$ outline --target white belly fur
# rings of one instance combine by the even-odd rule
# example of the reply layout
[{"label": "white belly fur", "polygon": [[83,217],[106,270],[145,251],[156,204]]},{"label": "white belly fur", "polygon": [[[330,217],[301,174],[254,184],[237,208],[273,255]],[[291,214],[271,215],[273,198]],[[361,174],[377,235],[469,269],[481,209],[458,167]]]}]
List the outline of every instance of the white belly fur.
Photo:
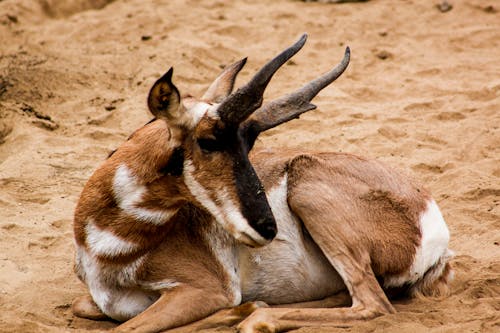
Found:
[{"label": "white belly fur", "polygon": [[279,184],[268,192],[267,197],[278,226],[278,233],[275,239],[267,246],[257,249],[253,249],[243,246],[239,247],[239,257],[242,301],[261,300],[270,304],[282,304],[315,300],[329,296],[346,288],[340,277],[327,260],[319,248],[313,241],[308,234],[303,232],[303,228],[299,219],[290,211],[287,201],[287,179],[286,174],[281,180]]}]

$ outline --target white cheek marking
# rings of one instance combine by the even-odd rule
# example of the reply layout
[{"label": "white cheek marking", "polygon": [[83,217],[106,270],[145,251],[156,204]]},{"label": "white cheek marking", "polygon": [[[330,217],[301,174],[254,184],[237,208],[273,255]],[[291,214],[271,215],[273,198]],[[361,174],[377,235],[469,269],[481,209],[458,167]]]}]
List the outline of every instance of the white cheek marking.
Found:
[{"label": "white cheek marking", "polygon": [[138,182],[126,165],[122,164],[117,169],[113,181],[113,189],[114,195],[119,207],[126,213],[139,220],[157,225],[161,225],[172,218],[176,214],[177,210],[154,210],[142,208],[136,206],[142,199],[143,194],[147,191],[146,187]]},{"label": "white cheek marking", "polygon": [[194,171],[194,166],[190,160],[186,159],[184,162],[184,171],[183,173],[185,182],[192,195],[213,215],[215,216],[217,220],[221,219],[222,215],[219,208],[217,206],[210,198],[207,192],[196,180],[193,175]]},{"label": "white cheek marking", "polygon": [[121,255],[125,255],[134,251],[139,247],[135,244],[127,241],[118,237],[111,232],[104,230],[99,229],[92,221],[88,221],[86,228],[86,241],[89,248],[92,253],[96,255],[103,256],[108,256],[113,257]]},{"label": "white cheek marking", "polygon": [[223,203],[222,209],[228,224],[230,224],[234,226],[237,234],[235,236],[236,239],[244,243],[248,241],[248,237],[250,237],[252,241],[256,241],[258,244],[263,245],[270,242],[260,235],[256,230],[251,227],[246,219],[242,215],[239,209],[237,209],[235,204],[230,200],[228,195],[225,190],[220,192],[217,196],[218,200]]},{"label": "white cheek marking", "polygon": [[217,200],[222,203],[222,207],[220,207],[211,199],[206,190],[194,177],[194,167],[191,161],[186,159],[184,162],[184,179],[187,186],[191,193],[199,202],[204,207],[215,217],[216,221],[222,225],[227,231],[234,230],[232,234],[236,239],[243,242],[254,241],[258,242],[260,244],[264,244],[268,242],[252,228],[236,206],[229,198],[226,190],[222,189],[217,194]]},{"label": "white cheek marking", "polygon": [[427,208],[421,216],[420,219],[421,243],[416,250],[414,261],[408,273],[386,279],[383,284],[387,287],[400,286],[406,283],[415,283],[418,279],[422,278],[429,268],[436,264],[444,257],[450,256],[452,252],[448,250],[448,245],[450,236],[448,228],[436,203],[434,200],[430,200],[427,205]]}]

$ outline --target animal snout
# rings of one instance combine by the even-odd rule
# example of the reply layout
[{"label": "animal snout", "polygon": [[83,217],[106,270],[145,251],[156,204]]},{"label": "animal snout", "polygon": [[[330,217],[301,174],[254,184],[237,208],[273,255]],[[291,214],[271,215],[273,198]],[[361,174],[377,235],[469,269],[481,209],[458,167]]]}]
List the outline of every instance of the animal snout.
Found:
[{"label": "animal snout", "polygon": [[263,217],[259,218],[257,222],[255,224],[255,228],[258,233],[267,240],[273,240],[277,233],[277,229],[276,222],[273,216],[269,216],[271,217]]}]

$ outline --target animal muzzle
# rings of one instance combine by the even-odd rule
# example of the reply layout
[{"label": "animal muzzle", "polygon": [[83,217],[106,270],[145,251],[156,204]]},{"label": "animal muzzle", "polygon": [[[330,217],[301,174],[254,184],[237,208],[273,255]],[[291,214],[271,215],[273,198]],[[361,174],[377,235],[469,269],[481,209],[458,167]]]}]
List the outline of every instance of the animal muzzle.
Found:
[{"label": "animal muzzle", "polygon": [[238,241],[246,245],[254,248],[263,246],[269,244],[273,240],[276,235],[277,231],[276,224],[273,217],[272,219],[266,218],[262,218],[257,221],[254,225],[258,225],[258,227],[250,227],[245,230],[238,230],[234,236]]},{"label": "animal muzzle", "polygon": [[259,218],[252,226],[263,238],[269,241],[273,240],[277,233],[277,228],[275,220],[273,216],[271,215],[272,216],[263,217]]},{"label": "animal muzzle", "polygon": [[252,240],[235,237],[240,241],[250,246],[255,247],[263,246],[271,242],[275,237],[277,233],[277,225],[274,217],[266,201],[266,205],[260,205],[254,208],[254,210],[249,211],[248,209],[244,210],[244,216],[248,223],[249,228],[245,230],[244,234]]},{"label": "animal muzzle", "polygon": [[276,236],[277,230],[276,222],[270,207],[265,193],[264,188],[248,160],[242,158],[238,164],[239,168],[236,168],[234,173],[240,211],[243,217],[248,223],[248,227],[252,230],[252,234],[259,235],[255,238],[262,238],[260,242],[260,246],[267,244]]}]

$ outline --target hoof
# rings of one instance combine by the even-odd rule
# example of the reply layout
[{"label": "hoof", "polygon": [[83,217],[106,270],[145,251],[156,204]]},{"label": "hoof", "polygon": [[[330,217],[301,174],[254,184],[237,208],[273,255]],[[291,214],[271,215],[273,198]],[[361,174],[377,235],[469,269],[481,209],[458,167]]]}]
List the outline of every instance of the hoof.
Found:
[{"label": "hoof", "polygon": [[104,320],[109,319],[98,307],[93,300],[90,295],[85,295],[87,296],[82,296],[75,299],[72,304],[71,308],[74,315],[78,317],[87,319],[96,320]]}]

